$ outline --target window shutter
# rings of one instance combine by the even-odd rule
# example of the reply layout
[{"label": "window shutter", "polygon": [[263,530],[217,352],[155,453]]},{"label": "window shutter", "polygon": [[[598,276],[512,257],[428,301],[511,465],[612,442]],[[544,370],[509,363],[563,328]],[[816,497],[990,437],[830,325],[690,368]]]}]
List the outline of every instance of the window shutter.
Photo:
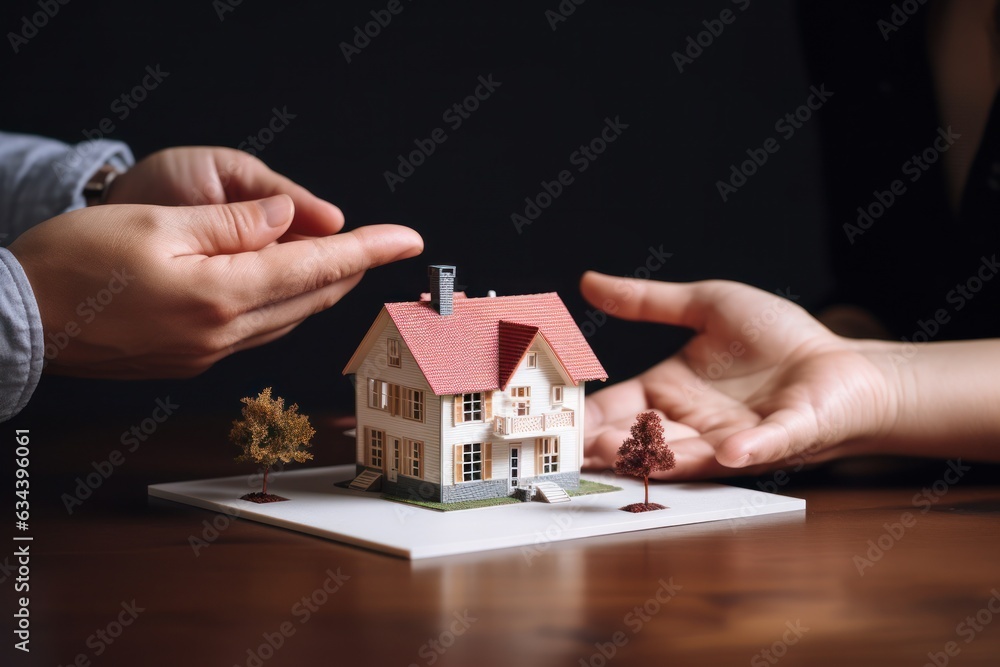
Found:
[{"label": "window shutter", "polygon": [[482,466],[482,473],[483,480],[487,480],[492,479],[492,443],[488,442],[482,444],[483,457]]},{"label": "window shutter", "polygon": [[[415,450],[415,454],[419,467],[419,472],[418,479],[423,479],[424,467],[424,463],[423,442],[418,442],[413,444],[413,450]],[[410,473],[412,473],[413,468],[411,459]]]},{"label": "window shutter", "polygon": [[535,476],[541,475],[543,471],[543,439],[539,438],[535,440]]},{"label": "window shutter", "polygon": [[363,431],[362,454],[362,461],[365,466],[370,465],[370,427],[364,427]]},{"label": "window shutter", "polygon": [[489,391],[483,393],[483,400],[484,420],[489,421],[493,419],[492,410],[492,404],[493,392]]},{"label": "window shutter", "polygon": [[463,446],[461,445],[454,445],[454,471],[455,475],[454,479],[454,483],[457,484],[461,482],[463,478],[462,460]]},{"label": "window shutter", "polygon": [[389,392],[390,414],[397,417],[401,412],[401,386],[392,383],[389,387]]},{"label": "window shutter", "polygon": [[462,395],[457,393],[454,397],[454,424],[457,425],[463,422],[463,408]]},{"label": "window shutter", "polygon": [[412,470],[411,459],[412,461],[412,441],[407,439],[402,439],[402,450],[403,448],[400,464],[401,467],[400,472],[403,474],[409,474]]}]

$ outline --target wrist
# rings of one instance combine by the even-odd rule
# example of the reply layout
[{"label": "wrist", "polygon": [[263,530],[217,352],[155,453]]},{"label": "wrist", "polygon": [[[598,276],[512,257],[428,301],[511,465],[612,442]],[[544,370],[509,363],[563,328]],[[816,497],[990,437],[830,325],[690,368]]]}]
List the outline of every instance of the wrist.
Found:
[{"label": "wrist", "polygon": [[895,445],[903,434],[904,426],[909,421],[906,415],[913,415],[918,402],[912,362],[914,355],[919,352],[915,349],[908,349],[908,345],[889,341],[848,339],[844,342],[854,351],[868,361],[872,370],[872,376],[867,383],[871,395],[865,399],[870,401],[871,413],[864,428],[856,435],[856,443],[861,452],[873,454],[895,454]]},{"label": "wrist", "polygon": [[87,181],[83,189],[83,193],[86,204],[89,207],[107,203],[110,190],[116,179],[122,172],[118,169],[110,164],[105,164],[96,171]]}]

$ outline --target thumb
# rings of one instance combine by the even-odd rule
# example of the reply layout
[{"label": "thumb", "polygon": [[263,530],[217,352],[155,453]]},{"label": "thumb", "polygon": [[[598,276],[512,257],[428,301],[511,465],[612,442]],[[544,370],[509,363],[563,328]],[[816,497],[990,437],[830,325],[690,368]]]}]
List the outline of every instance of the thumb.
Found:
[{"label": "thumb", "polygon": [[711,283],[674,283],[609,276],[588,270],[581,279],[580,288],[583,296],[592,304],[605,312],[621,319],[654,322],[682,326],[702,331],[711,300],[706,292],[710,290]]},{"label": "thumb", "polygon": [[184,213],[179,225],[175,226],[183,253],[211,256],[260,250],[281,237],[289,227],[294,217],[294,205],[290,196],[282,194],[254,201],[176,208],[170,210]]}]

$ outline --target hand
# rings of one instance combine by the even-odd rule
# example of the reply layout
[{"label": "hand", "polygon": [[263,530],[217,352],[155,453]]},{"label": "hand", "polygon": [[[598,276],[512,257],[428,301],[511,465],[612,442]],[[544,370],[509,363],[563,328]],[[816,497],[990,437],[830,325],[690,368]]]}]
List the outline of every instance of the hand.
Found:
[{"label": "hand", "polygon": [[620,318],[658,322],[691,328],[696,334],[679,353],[638,376],[590,395],[586,405],[586,467],[610,467],[638,412],[654,409],[666,417],[665,434],[677,458],[676,469],[653,476],[672,479],[687,479],[733,474],[754,474],[770,468],[834,458],[853,445],[889,431],[896,416],[899,391],[887,365],[869,358],[861,344],[836,336],[797,305],[769,293],[735,282],[711,281],[682,284],[616,278],[590,272],[583,276],[581,290],[590,303]]},{"label": "hand", "polygon": [[79,209],[46,221],[23,234],[9,248],[23,266],[40,307],[46,343],[47,373],[120,379],[194,376],[232,352],[261,345],[284,335],[309,316],[330,307],[357,284],[366,269],[421,253],[423,241],[415,231],[395,225],[366,226],[343,234],[277,244],[273,242],[293,224],[294,208],[291,197],[283,195],[257,201],[208,206],[174,207],[108,205]]},{"label": "hand", "polygon": [[240,150],[217,147],[179,147],[162,150],[147,157],[112,182],[106,204],[150,204],[164,206],[179,206],[221,204],[260,199],[279,194],[288,194],[294,202],[295,214],[289,231],[281,241],[324,236],[340,231],[344,224],[344,217],[339,208],[317,197],[301,186],[268,168],[261,160]]}]

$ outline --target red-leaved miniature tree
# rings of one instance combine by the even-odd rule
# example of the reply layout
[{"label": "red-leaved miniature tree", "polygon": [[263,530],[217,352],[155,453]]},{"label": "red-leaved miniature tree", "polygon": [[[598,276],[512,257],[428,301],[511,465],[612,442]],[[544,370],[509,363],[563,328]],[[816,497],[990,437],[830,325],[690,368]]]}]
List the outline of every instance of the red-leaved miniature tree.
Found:
[{"label": "red-leaved miniature tree", "polygon": [[636,420],[630,429],[631,436],[625,440],[619,449],[614,467],[615,472],[619,474],[643,478],[645,489],[645,502],[633,504],[620,508],[627,511],[639,512],[665,508],[661,505],[649,502],[649,477],[652,472],[669,470],[675,467],[675,457],[664,439],[664,429],[660,418],[655,412],[650,411],[638,414]]},{"label": "red-leaved miniature tree", "polygon": [[242,411],[243,420],[234,420],[229,440],[242,449],[242,454],[236,458],[237,462],[249,461],[264,466],[262,492],[246,494],[242,499],[259,503],[286,500],[267,492],[268,472],[277,463],[302,462],[312,459],[313,455],[305,450],[315,433],[306,415],[298,414],[298,404],[293,404],[286,409],[282,397],[271,398],[271,387],[267,387],[255,398],[246,397],[240,400],[245,405]]}]

